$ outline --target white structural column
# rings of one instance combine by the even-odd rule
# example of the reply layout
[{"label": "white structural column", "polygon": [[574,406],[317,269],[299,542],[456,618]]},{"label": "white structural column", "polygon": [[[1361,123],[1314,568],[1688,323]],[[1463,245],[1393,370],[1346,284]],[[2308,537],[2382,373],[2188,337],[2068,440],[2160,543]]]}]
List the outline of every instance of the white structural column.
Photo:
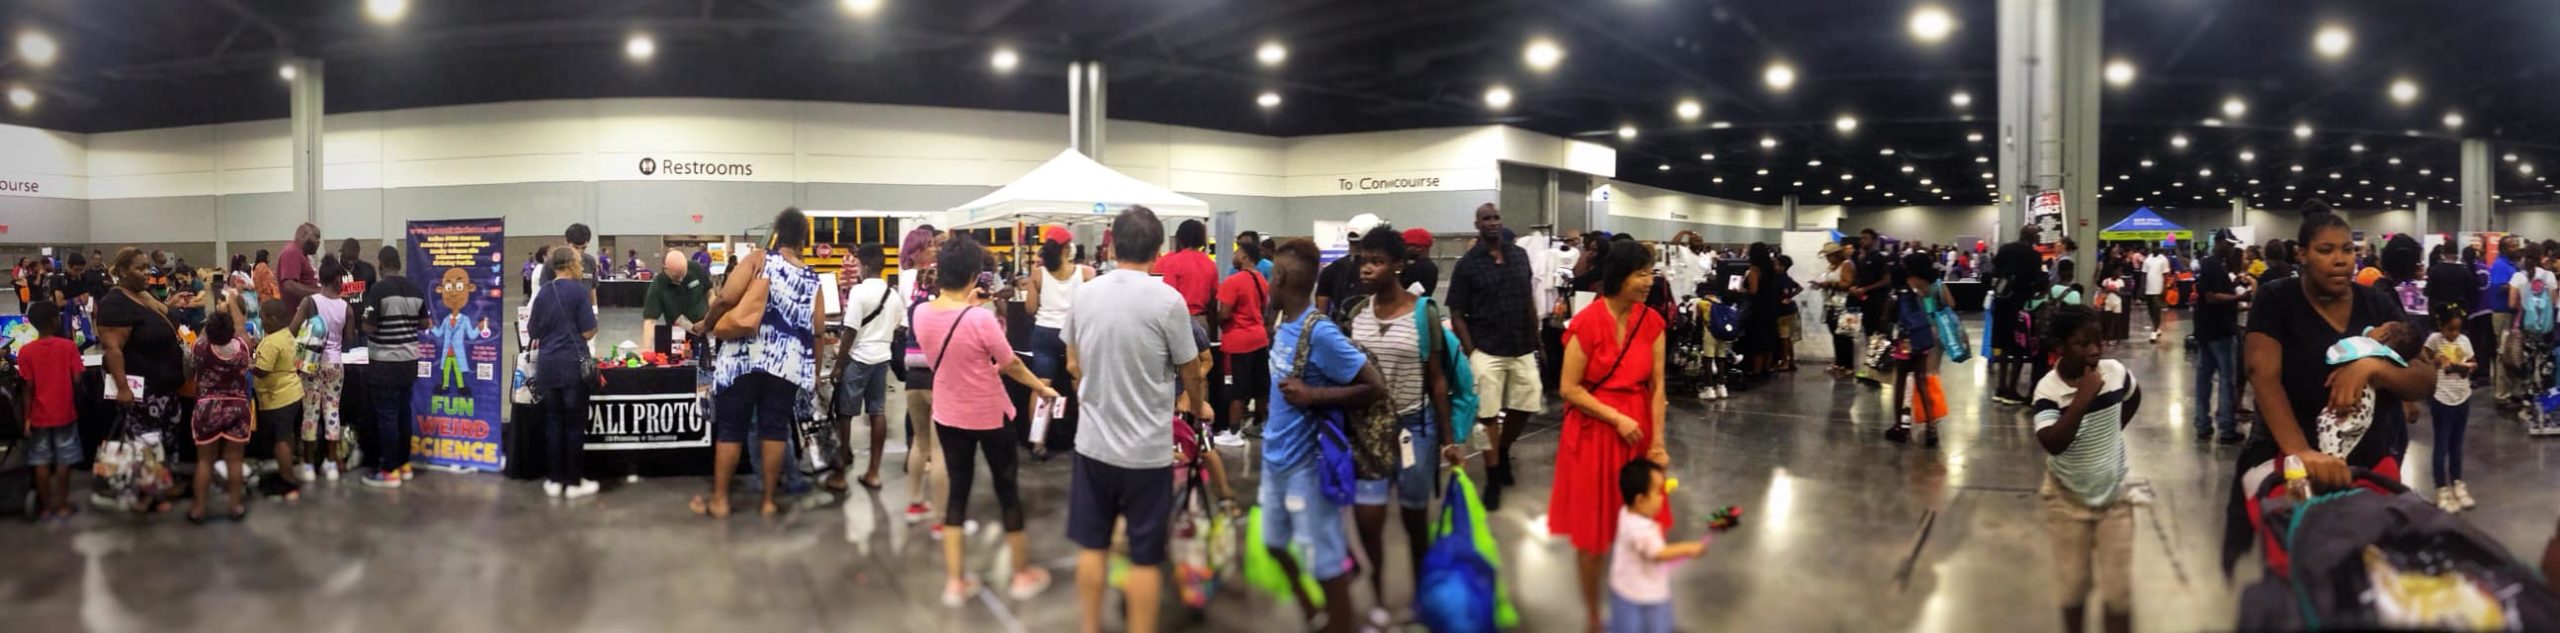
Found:
[{"label": "white structural column", "polygon": [[1104,145],[1103,131],[1107,120],[1106,103],[1107,84],[1103,62],[1089,60],[1070,63],[1067,70],[1069,88],[1070,146],[1097,162],[1104,161],[1103,151]]},{"label": "white structural column", "polygon": [[[2230,201],[2230,219],[2227,226],[2234,227],[2246,226],[2248,222],[2246,216],[2247,206],[2244,198],[2235,196]],[[2205,239],[2201,237],[2197,239]]]},{"label": "white structural column", "polygon": [[[324,66],[320,60],[312,58],[291,58],[284,67],[290,69],[289,96],[291,140],[292,204],[300,209],[304,221],[318,223],[322,204],[322,193],[325,189],[325,169],[323,123],[325,113],[324,94]],[[216,261],[228,261],[227,237],[216,235]]]},{"label": "white structural column", "polygon": [[1782,197],[1783,225],[1783,231],[1794,231],[1802,229],[1800,222],[1800,202],[1796,194],[1788,194]]},{"label": "white structural column", "polygon": [[[2099,92],[2103,51],[2103,0],[1998,0],[1999,149],[2003,226],[2020,226],[2026,223],[2029,205],[2037,191],[2063,191],[2064,232],[2087,244],[2097,227]],[[2076,271],[2076,283],[2091,283],[2097,266],[2085,266]]]},{"label": "white structural column", "polygon": [[2460,150],[2459,199],[2459,231],[2474,232],[2492,230],[2491,226],[2495,184],[2495,165],[2490,144],[2486,139],[2468,138],[2462,140]]},{"label": "white structural column", "polygon": [[2445,225],[2431,217],[2430,202],[2422,199],[2414,202],[2414,233],[2423,235],[2436,232]]}]

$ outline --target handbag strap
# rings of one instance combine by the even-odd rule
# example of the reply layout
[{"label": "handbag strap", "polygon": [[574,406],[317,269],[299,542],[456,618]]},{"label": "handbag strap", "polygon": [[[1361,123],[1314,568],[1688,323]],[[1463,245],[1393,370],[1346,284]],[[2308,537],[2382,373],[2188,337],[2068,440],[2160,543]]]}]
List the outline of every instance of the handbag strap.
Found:
[{"label": "handbag strap", "polygon": [[1292,353],[1291,369],[1282,379],[1299,378],[1308,362],[1313,341],[1313,329],[1322,314],[1310,306],[1303,311],[1299,324],[1301,328],[1301,336],[1296,348]]},{"label": "handbag strap", "polygon": [[[568,311],[565,300],[554,297],[555,312],[559,318],[564,319],[564,326],[574,327],[574,318]],[[582,347],[580,355],[585,365],[593,366],[592,350]],[[469,327],[467,321],[462,327]],[[577,283],[572,278],[571,283]]]},{"label": "handbag strap", "polygon": [[885,310],[886,304],[894,292],[894,288],[887,287],[884,281],[884,289],[878,304],[860,322],[855,329],[859,330],[864,328]]},{"label": "handbag strap", "polygon": [[[1597,385],[1604,384],[1622,367],[1626,356],[1632,347],[1643,325],[1646,321],[1645,316],[1651,312],[1650,308],[1639,305],[1631,305],[1630,312],[1636,314],[1636,321],[1628,336],[1626,341],[1620,344],[1620,352],[1609,370],[1591,384]],[[1610,334],[1614,338],[1616,334],[1613,330]]]},{"label": "handbag strap", "polygon": [[940,346],[932,361],[932,369],[936,375],[940,374],[939,367],[947,356],[947,352],[952,340],[956,335],[956,329],[969,313],[975,309],[971,307],[964,307],[960,314],[956,315],[950,328],[946,333],[945,340]]}]

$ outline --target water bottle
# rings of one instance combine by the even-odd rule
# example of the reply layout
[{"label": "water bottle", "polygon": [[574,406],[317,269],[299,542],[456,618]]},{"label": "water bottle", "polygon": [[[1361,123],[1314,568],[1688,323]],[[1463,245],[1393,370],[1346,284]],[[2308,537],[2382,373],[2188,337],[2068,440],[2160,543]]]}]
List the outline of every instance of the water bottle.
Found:
[{"label": "water bottle", "polygon": [[2286,456],[2283,467],[2287,497],[2296,502],[2304,501],[2310,498],[2313,494],[2306,467],[2299,456]]}]

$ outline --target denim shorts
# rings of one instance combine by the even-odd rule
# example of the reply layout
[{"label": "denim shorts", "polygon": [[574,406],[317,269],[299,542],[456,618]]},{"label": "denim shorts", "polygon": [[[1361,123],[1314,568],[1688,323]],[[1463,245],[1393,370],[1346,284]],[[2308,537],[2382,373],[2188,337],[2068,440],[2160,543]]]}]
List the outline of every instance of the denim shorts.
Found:
[{"label": "denim shorts", "polygon": [[38,427],[30,429],[26,441],[31,448],[27,462],[30,466],[70,466],[84,461],[76,424],[51,427]]},{"label": "denim shorts", "polygon": [[1312,460],[1283,472],[1274,472],[1265,466],[1258,501],[1263,513],[1262,524],[1264,546],[1304,546],[1308,571],[1320,581],[1337,578],[1350,571],[1350,560],[1339,507],[1327,500],[1322,493],[1321,473]]},{"label": "denim shorts", "polygon": [[887,362],[872,364],[855,362],[848,364],[846,370],[836,384],[833,402],[836,416],[845,417],[873,414],[886,415],[885,402],[886,384],[889,372]]},{"label": "denim shorts", "polygon": [[729,387],[714,394],[715,412],[712,420],[715,441],[721,443],[743,443],[752,438],[764,441],[783,441],[790,437],[798,391],[797,386],[785,379],[759,371],[740,376]]},{"label": "denim shorts", "polygon": [[1398,505],[1403,508],[1426,510],[1439,487],[1438,467],[1440,458],[1436,427],[1429,423],[1428,407],[1398,418],[1398,426],[1412,435],[1411,460],[1404,460],[1392,480],[1360,480],[1355,483],[1355,504],[1367,506],[1386,505],[1391,490]]}]

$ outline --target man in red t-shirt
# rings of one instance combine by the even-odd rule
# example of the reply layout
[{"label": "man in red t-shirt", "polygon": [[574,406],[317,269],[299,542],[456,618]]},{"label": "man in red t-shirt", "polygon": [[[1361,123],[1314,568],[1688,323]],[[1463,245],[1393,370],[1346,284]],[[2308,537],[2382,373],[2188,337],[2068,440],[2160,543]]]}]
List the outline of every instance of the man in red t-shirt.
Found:
[{"label": "man in red t-shirt", "polygon": [[1188,311],[1195,321],[1206,327],[1211,325],[1206,318],[1210,313],[1218,281],[1216,266],[1203,250],[1207,247],[1206,225],[1196,219],[1183,221],[1175,233],[1175,251],[1159,259],[1154,270],[1183,297]]},{"label": "man in red t-shirt", "polygon": [[1223,367],[1227,374],[1228,428],[1213,440],[1223,446],[1243,446],[1246,439],[1234,429],[1240,428],[1259,429],[1259,404],[1270,390],[1269,335],[1264,315],[1269,293],[1269,282],[1258,270],[1261,253],[1259,241],[1252,232],[1246,232],[1236,241],[1231,258],[1235,272],[1220,283],[1215,307],[1216,321],[1221,324],[1219,350]]},{"label": "man in red t-shirt", "polygon": [[319,293],[320,283],[312,257],[318,253],[321,239],[320,231],[314,224],[305,223],[297,227],[293,243],[287,245],[276,267],[276,273],[281,292],[288,305],[299,306],[303,298]]},{"label": "man in red t-shirt", "polygon": [[60,311],[47,301],[38,301],[29,307],[28,320],[41,337],[25,345],[17,354],[17,365],[23,380],[19,401],[27,404],[23,421],[30,450],[28,462],[34,469],[43,517],[69,517],[74,511],[67,494],[72,467],[83,460],[81,444],[75,425],[76,413],[73,402],[74,384],[84,364],[75,345],[59,334]]}]

